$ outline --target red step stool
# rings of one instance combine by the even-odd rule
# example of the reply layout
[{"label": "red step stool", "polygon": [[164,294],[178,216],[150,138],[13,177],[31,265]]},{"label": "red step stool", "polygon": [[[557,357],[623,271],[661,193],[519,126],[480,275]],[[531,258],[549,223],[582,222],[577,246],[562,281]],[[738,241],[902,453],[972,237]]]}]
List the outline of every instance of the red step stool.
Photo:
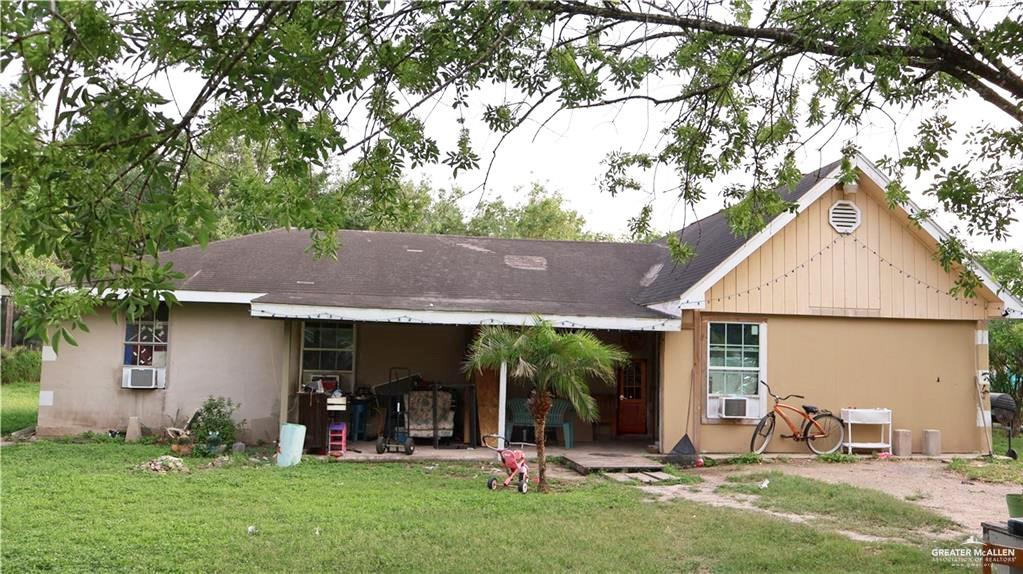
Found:
[{"label": "red step stool", "polygon": [[328,456],[341,457],[345,455],[347,450],[347,425],[344,421],[337,423],[331,423],[328,428]]}]

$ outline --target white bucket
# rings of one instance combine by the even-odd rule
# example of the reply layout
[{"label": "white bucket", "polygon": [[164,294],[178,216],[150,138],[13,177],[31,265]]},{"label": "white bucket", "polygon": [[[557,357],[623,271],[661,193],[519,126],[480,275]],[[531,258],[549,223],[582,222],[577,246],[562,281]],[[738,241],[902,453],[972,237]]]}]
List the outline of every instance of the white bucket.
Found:
[{"label": "white bucket", "polygon": [[304,442],[306,427],[302,425],[288,423],[281,426],[280,441],[280,450],[277,461],[278,466],[283,467],[293,466],[299,463],[301,459]]}]

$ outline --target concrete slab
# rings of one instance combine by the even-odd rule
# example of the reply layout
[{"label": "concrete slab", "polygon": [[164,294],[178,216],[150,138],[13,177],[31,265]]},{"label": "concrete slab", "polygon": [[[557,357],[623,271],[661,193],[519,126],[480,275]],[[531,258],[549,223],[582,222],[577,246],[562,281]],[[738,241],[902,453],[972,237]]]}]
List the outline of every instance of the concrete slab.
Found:
[{"label": "concrete slab", "polygon": [[627,476],[645,484],[651,484],[659,481],[658,480],[646,474],[637,472],[638,473],[628,473]]},{"label": "concrete slab", "polygon": [[626,473],[621,473],[617,472],[615,473],[605,473],[607,477],[618,482],[625,483],[631,483],[635,481]]},{"label": "concrete slab", "polygon": [[658,481],[674,480],[678,477],[664,472],[659,471],[653,472],[645,472],[646,475]]}]

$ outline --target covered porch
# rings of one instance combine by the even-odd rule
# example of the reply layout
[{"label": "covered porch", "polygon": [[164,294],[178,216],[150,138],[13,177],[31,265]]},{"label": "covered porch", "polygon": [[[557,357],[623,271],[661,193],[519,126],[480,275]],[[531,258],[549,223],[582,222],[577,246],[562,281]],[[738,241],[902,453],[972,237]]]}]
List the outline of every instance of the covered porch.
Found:
[{"label": "covered porch", "polygon": [[[489,459],[493,453],[481,447],[481,438],[495,434],[516,442],[534,442],[532,424],[521,417],[529,391],[526,385],[507,376],[507,369],[466,374],[463,367],[469,346],[480,324],[523,325],[533,319],[527,315],[506,316],[478,313],[433,313],[428,318],[411,311],[391,310],[389,315],[369,315],[362,309],[330,309],[252,303],[252,316],[284,322],[289,353],[282,370],[280,420],[307,426],[306,450],[314,455],[326,451],[326,426],[331,420],[347,422],[350,458],[386,460],[406,457],[402,454],[377,454],[374,441],[382,435],[394,439],[394,398],[400,399],[406,417],[401,440],[410,435],[421,455],[430,447],[430,458],[461,460]],[[633,320],[547,316],[557,328],[589,329],[604,341],[627,350],[632,360],[618,369],[615,384],[589,383],[601,411],[598,421],[582,421],[570,410],[546,430],[551,453],[582,449],[597,456],[646,452],[657,443],[660,427],[658,418],[660,331],[671,327],[668,321],[646,318]],[[345,396],[345,411],[327,412],[327,397]]]}]

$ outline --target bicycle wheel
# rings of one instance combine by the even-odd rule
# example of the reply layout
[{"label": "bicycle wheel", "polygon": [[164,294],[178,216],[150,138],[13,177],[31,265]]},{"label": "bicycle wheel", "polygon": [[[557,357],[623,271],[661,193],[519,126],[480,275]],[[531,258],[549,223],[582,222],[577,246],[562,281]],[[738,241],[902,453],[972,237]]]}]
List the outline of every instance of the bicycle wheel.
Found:
[{"label": "bicycle wheel", "polygon": [[818,455],[833,453],[840,448],[844,440],[844,426],[842,420],[829,412],[817,415],[813,419],[816,425],[807,420],[804,426],[803,433],[810,450]]},{"label": "bicycle wheel", "polygon": [[758,454],[765,452],[775,429],[775,415],[773,412],[764,416],[757,425],[751,439],[750,448],[751,452]]}]

